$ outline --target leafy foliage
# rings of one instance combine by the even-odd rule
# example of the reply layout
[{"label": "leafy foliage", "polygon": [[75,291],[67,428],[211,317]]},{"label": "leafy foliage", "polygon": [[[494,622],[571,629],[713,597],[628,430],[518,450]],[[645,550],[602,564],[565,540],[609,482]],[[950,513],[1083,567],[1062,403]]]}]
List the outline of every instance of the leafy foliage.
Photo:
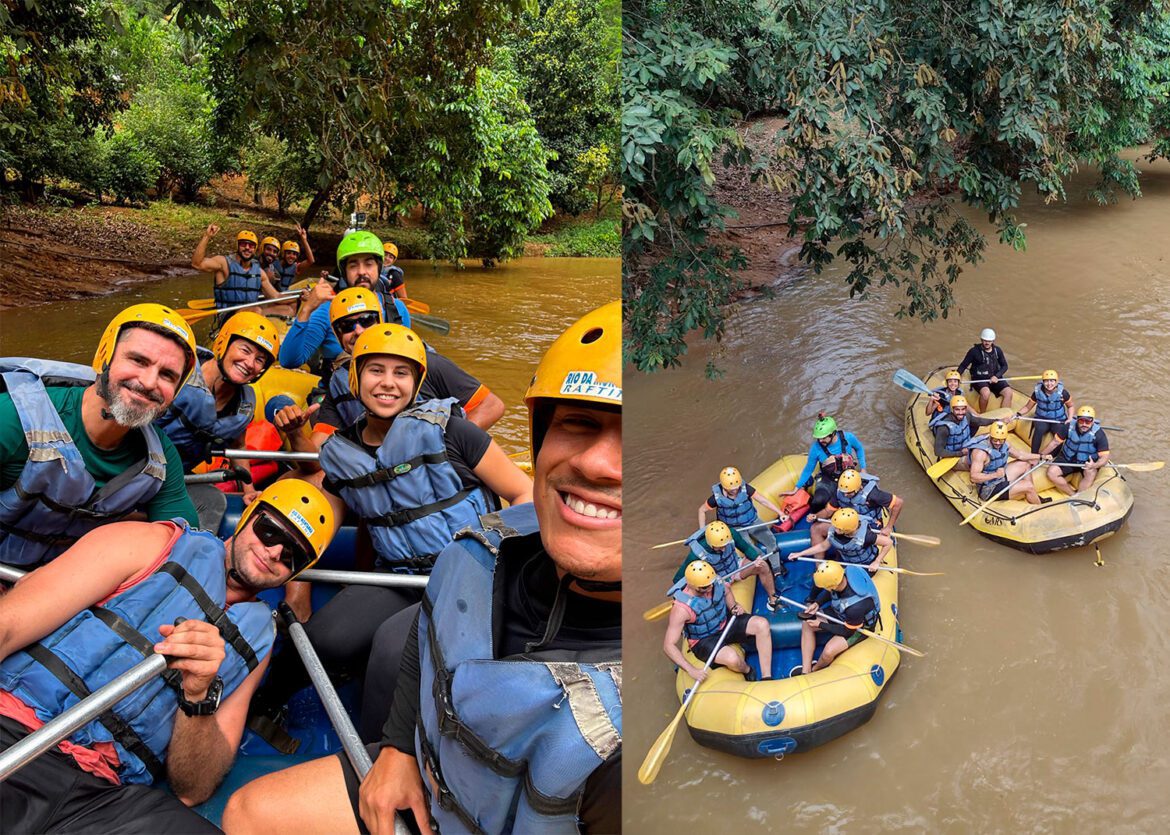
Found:
[{"label": "leafy foliage", "polygon": [[[1064,181],[1082,160],[1098,164],[1102,180],[1091,196],[1103,201],[1140,193],[1135,169],[1118,155],[1123,148],[1153,138],[1155,154],[1165,154],[1167,146],[1168,14],[1164,4],[1142,0],[1043,0],[954,4],[946,0],[752,3],[741,0],[694,0],[677,4],[628,2],[624,19],[623,176],[627,187],[624,279],[633,361],[646,371],[678,362],[691,329],[717,339],[724,324],[719,309],[735,289],[736,255],[709,244],[707,234],[722,227],[729,210],[713,199],[714,165],[752,162],[756,178],[793,197],[788,231],[802,240],[801,258],[818,271],[843,258],[851,295],[865,295],[875,284],[900,286],[906,296],[898,314],[927,320],[947,315],[961,268],[980,259],[985,237],[953,209],[952,194],[988,215],[1002,242],[1022,250],[1027,242],[1015,212],[1025,183],[1050,199],[1065,199]],[[773,156],[754,159],[739,141],[735,120],[764,107],[783,117]]]}]

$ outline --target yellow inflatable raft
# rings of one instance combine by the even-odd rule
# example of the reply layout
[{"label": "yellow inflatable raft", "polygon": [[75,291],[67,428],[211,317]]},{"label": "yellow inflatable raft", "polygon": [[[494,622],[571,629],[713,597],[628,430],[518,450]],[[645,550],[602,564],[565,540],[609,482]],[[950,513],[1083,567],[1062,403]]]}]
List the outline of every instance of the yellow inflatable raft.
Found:
[{"label": "yellow inflatable raft", "polygon": [[[1032,505],[1022,499],[994,501],[968,524],[982,534],[1000,543],[1032,553],[1038,554],[1087,545],[1110,536],[1120,528],[1132,510],[1133,496],[1128,484],[1116,468],[1103,467],[1089,491],[1068,497],[1055,488],[1042,467],[1031,474],[1040,497],[1052,499],[1048,504]],[[905,411],[905,440],[911,453],[925,470],[938,461],[934,453],[934,438],[925,409],[928,396],[916,393],[910,400]],[[968,473],[952,470],[935,481],[937,487],[963,518],[983,504]],[[1030,452],[1031,422],[1016,421],[1008,440],[1012,448],[1025,453]],[[931,388],[943,387],[946,367],[941,367],[922,380]],[[986,416],[1010,417],[1009,410],[996,410],[1000,404],[999,398],[992,396]],[[1024,405],[1027,395],[1017,392],[1013,405]],[[1079,483],[1079,474],[1074,474],[1068,479],[1075,488]]]},{"label": "yellow inflatable raft", "polygon": [[[874,714],[878,700],[900,664],[900,650],[870,637],[849,647],[828,668],[789,678],[790,668],[800,663],[800,625],[795,608],[786,606],[772,614],[766,610],[763,589],[757,589],[755,576],[733,585],[734,594],[744,608],[770,620],[773,643],[773,681],[747,682],[742,675],[723,668],[712,671],[693,699],[685,718],[692,737],[701,745],[740,756],[753,758],[776,757],[821,745],[862,725]],[[779,492],[791,490],[806,460],[804,455],[786,455],[750,482],[778,505]],[[899,640],[896,572],[879,571],[874,579],[881,601],[881,620],[874,632],[891,640]],[[779,594],[803,603],[812,587],[813,562],[785,562],[789,575],[776,581]],[[802,520],[790,531],[776,535],[783,556],[809,546],[808,520]],[[676,674],[676,690],[681,703],[695,681],[680,669]],[[684,640],[683,651],[689,662],[701,668],[707,659],[698,659],[687,650]],[[897,567],[896,547],[887,553],[885,564]],[[754,671],[759,672],[758,658],[754,651],[746,656]],[[818,641],[817,658],[827,635]],[[769,511],[762,519],[775,518]]]}]

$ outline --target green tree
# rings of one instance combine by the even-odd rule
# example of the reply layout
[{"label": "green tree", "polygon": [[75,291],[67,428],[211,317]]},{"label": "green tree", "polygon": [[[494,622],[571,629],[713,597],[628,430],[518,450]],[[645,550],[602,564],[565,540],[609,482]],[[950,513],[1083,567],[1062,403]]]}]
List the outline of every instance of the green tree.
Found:
[{"label": "green tree", "polygon": [[[721,227],[729,211],[712,197],[717,162],[755,162],[755,176],[794,197],[788,230],[802,239],[801,258],[818,270],[844,259],[851,294],[866,294],[874,284],[900,286],[907,296],[898,314],[927,320],[946,315],[953,302],[951,288],[965,264],[977,262],[987,242],[954,208],[955,197],[988,214],[1001,242],[1023,249],[1027,238],[1014,213],[1025,183],[1051,199],[1065,199],[1064,181],[1080,161],[1096,162],[1103,176],[1092,196],[1105,202],[1120,193],[1139,194],[1136,171],[1118,155],[1128,145],[1151,139],[1157,155],[1167,152],[1168,8],[1145,0],[1033,0],[1019,3],[863,0],[840,3],[786,2],[765,6],[739,0],[704,0],[667,4],[632,1],[624,7],[623,176],[627,187],[624,280],[633,361],[648,370],[677,363],[693,328],[718,338],[724,324],[719,308],[736,288],[737,253],[709,245],[708,232]],[[753,159],[740,142],[735,120],[766,107],[783,118],[772,158]]]}]

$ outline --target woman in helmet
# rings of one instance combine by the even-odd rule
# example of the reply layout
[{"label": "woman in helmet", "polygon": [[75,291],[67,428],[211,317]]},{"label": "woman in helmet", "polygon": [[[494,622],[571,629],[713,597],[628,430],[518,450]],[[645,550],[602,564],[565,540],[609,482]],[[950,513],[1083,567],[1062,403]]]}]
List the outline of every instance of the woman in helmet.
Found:
[{"label": "woman in helmet", "polygon": [[404,271],[394,264],[399,254],[397,246],[391,242],[385,242],[383,246],[384,254],[384,264],[380,274],[385,292],[400,299],[408,298],[405,288]]},{"label": "woman in helmet", "polygon": [[[436,558],[460,529],[479,525],[480,516],[498,509],[500,497],[514,505],[532,501],[532,483],[485,431],[453,413],[454,400],[415,401],[427,372],[428,355],[418,335],[401,325],[382,324],[365,331],[356,342],[348,374],[350,389],[366,410],[359,422],[330,436],[320,448],[320,472],[314,475],[341,515],[346,507],[358,516],[371,537],[376,570],[408,574],[429,574]],[[362,669],[378,626],[392,615],[419,600],[419,590],[350,585],[313,616],[306,627],[324,663],[333,670],[343,667]],[[277,710],[305,681],[303,667],[295,655],[279,655],[256,710]]]},{"label": "woman in helmet", "polygon": [[1066,479],[1071,473],[1081,472],[1079,490],[1084,491],[1092,486],[1101,467],[1107,463],[1109,458],[1109,440],[1092,406],[1084,405],[1076,410],[1074,423],[1058,425],[1055,430],[1055,436],[1041,452],[1048,455],[1059,447],[1059,451],[1047,471],[1048,477],[1063,494],[1070,496],[1077,492]]},{"label": "woman in helmet", "polygon": [[995,345],[996,333],[992,328],[984,328],[980,335],[980,341],[970,348],[956,370],[961,375],[967,368],[971,370],[970,379],[982,381],[970,385],[970,391],[979,393],[979,411],[983,413],[987,409],[990,396],[994,394],[1002,398],[1001,405],[1010,408],[1013,395],[1013,391],[1008,383],[1000,379],[1007,374],[1008,363],[1002,349]]},{"label": "woman in helmet", "polygon": [[961,388],[961,374],[955,369],[946,371],[945,380],[945,385],[934,389],[925,404],[926,415],[930,417],[939,412],[944,412],[948,409],[951,398],[959,393]]},{"label": "woman in helmet", "polygon": [[[170,438],[182,459],[184,472],[191,472],[195,466],[209,459],[212,448],[242,447],[248,426],[255,417],[255,394],[251,387],[277,359],[280,341],[275,327],[266,317],[251,311],[239,311],[229,318],[216,336],[210,351],[201,347],[196,349],[199,364],[169,409],[154,423]],[[189,485],[188,489],[199,515],[201,529],[216,532],[226,509],[226,497],[214,485]]]},{"label": "woman in helmet", "polygon": [[[813,441],[810,446],[805,466],[794,484],[812,493],[812,499],[809,505],[809,513],[816,514],[828,504],[836,490],[838,477],[845,469],[855,468],[864,473],[866,469],[865,451],[860,441],[851,433],[840,429],[834,418],[821,411],[813,425]],[[817,469],[817,479],[814,486],[813,477],[814,469]]]},{"label": "woman in helmet", "polygon": [[1048,369],[1043,372],[1041,382],[1037,383],[1027,403],[1014,414],[1016,418],[1026,415],[1035,405],[1037,421],[1033,423],[1031,438],[1031,451],[1035,453],[1041,449],[1045,436],[1061,423],[1071,423],[1076,408],[1070,393],[1065,387],[1056,370]]},{"label": "woman in helmet", "polygon": [[[859,567],[825,560],[819,564],[814,574],[815,588],[806,600],[806,608],[799,616],[802,621],[801,645],[802,665],[790,671],[790,675],[808,674],[816,669],[825,669],[840,653],[867,637],[858,630],[862,627],[871,629],[878,624],[881,608],[880,597],[870,575]],[[814,664],[813,657],[817,641],[817,632],[829,632],[832,636],[822,651],[820,658]],[[846,625],[839,624],[817,617],[818,611],[823,611]]]},{"label": "woman in helmet", "polygon": [[805,549],[789,555],[788,560],[794,560],[799,557],[819,555],[833,549],[833,557],[842,562],[853,565],[860,565],[872,573],[877,571],[893,542],[890,536],[862,523],[862,516],[853,508],[841,508],[832,515],[828,533],[824,540]]},{"label": "woman in helmet", "polygon": [[977,486],[980,499],[987,501],[1010,483],[1010,489],[998,498],[1011,499],[1023,497],[1031,504],[1048,503],[1051,499],[1041,499],[1037,494],[1031,475],[1023,476],[1030,469],[1029,465],[1041,461],[1041,456],[1036,453],[1021,453],[1014,450],[1008,442],[1009,426],[1000,420],[990,426],[988,435],[979,437],[971,448],[970,459],[970,478]]}]

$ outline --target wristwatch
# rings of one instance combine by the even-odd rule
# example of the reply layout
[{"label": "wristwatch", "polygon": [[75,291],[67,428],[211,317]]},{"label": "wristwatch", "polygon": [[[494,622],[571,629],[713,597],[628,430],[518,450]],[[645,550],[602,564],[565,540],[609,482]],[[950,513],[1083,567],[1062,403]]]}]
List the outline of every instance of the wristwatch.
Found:
[{"label": "wristwatch", "polygon": [[188,716],[203,716],[215,714],[220,704],[223,690],[223,681],[221,677],[217,676],[210,685],[205,698],[197,702],[190,702],[180,688],[178,707]]}]

